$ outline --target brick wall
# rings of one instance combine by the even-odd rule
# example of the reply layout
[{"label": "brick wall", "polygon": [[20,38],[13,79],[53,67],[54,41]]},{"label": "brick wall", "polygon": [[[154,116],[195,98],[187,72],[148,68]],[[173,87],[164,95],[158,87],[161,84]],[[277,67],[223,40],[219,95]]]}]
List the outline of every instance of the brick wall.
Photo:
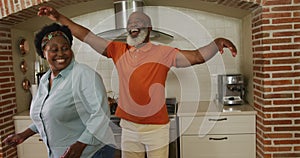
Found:
[{"label": "brick wall", "polygon": [[257,119],[257,157],[300,157],[300,70],[300,14],[300,0],[268,0],[263,3],[261,8],[253,13],[252,29],[253,35],[253,65],[254,76],[253,80],[254,86],[254,106],[258,112]]},{"label": "brick wall", "polygon": [[[300,157],[300,48],[300,0],[217,0],[213,2],[223,5],[228,5],[243,9],[251,2],[262,5],[261,7],[253,12],[252,24],[253,40],[253,65],[254,103],[255,108],[258,113],[257,118],[257,158],[280,157]],[[1,94],[0,107],[0,131],[1,137],[13,131],[13,127],[11,119],[11,115],[15,113],[16,109],[15,103],[14,80],[12,71],[10,38],[10,34],[8,29],[0,27],[1,36],[0,53]],[[2,23],[6,22],[10,24],[20,21],[20,17],[13,14],[17,12],[35,15],[35,9],[29,10],[28,9],[37,7],[34,5],[44,2],[43,0],[21,0],[15,1],[3,0],[0,7],[0,16],[5,18],[10,15],[13,15]],[[63,6],[80,2],[85,0],[72,0],[68,1],[56,0],[45,0],[57,6]],[[10,151],[8,148],[0,146],[0,156],[9,153],[13,154],[16,151]],[[205,2],[210,0],[201,0]],[[2,88],[3,84],[6,90]]]},{"label": "brick wall", "polygon": [[7,135],[14,133],[14,126],[13,122],[12,117],[16,112],[16,99],[15,84],[15,80],[13,71],[12,52],[11,35],[10,30],[9,28],[4,26],[0,26],[0,157],[7,158],[17,157],[16,156],[16,150],[3,145],[1,142]]}]

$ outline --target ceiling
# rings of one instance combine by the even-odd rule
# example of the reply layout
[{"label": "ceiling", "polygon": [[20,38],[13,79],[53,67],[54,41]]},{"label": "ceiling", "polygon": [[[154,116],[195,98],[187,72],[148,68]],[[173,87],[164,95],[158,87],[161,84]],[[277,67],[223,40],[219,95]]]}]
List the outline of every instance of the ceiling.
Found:
[{"label": "ceiling", "polygon": [[[259,4],[242,0],[179,0],[144,0],[146,6],[167,6],[180,7],[194,9],[222,15],[237,18],[241,18],[250,13],[255,9],[259,7]],[[113,8],[113,0],[67,0],[69,1],[61,0],[52,0],[42,4],[52,6],[68,17],[73,17],[105,9]],[[51,22],[46,18],[39,18],[36,14],[39,7],[38,5],[23,10],[19,12],[10,15],[1,19],[0,20],[0,24],[9,25],[15,28],[20,28],[34,31],[47,23]]]}]

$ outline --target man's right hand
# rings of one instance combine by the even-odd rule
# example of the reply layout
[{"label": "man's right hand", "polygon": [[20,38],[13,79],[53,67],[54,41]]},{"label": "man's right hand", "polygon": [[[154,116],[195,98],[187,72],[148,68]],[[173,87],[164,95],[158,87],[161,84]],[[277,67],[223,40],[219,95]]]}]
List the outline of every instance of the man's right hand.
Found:
[{"label": "man's right hand", "polygon": [[37,12],[38,16],[46,16],[50,19],[54,21],[58,21],[60,16],[62,15],[58,12],[58,11],[51,7],[46,6],[42,6],[41,8],[40,6],[38,13]]}]

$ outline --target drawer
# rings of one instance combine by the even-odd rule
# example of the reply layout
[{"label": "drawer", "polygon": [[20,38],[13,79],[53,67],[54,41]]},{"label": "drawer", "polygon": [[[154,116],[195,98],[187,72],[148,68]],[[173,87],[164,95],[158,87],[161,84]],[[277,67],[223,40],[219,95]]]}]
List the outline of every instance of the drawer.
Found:
[{"label": "drawer", "polygon": [[14,120],[15,128],[16,133],[22,132],[23,130],[27,129],[32,122],[32,120],[28,119],[25,119],[21,120]]},{"label": "drawer", "polygon": [[236,134],[255,133],[255,115],[236,115],[232,116],[217,116],[185,117],[181,117],[180,120],[180,130],[181,134],[187,135],[194,134],[198,135],[213,134]]},{"label": "drawer", "polygon": [[256,153],[255,144],[255,134],[246,134],[242,135],[213,135],[191,136],[182,136],[182,142],[181,146],[182,152],[181,154],[183,158],[200,158],[198,157],[209,158],[255,158]]}]

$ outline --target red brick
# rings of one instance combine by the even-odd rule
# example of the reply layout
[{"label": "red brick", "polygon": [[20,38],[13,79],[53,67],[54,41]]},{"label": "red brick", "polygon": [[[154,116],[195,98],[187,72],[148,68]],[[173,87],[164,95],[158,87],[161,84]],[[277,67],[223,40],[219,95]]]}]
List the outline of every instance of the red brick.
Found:
[{"label": "red brick", "polygon": [[257,85],[254,86],[255,89],[260,91],[263,92],[270,92],[273,90],[271,88],[259,86]]},{"label": "red brick", "polygon": [[262,68],[262,72],[275,71],[290,71],[294,69],[290,66],[272,66],[270,67],[264,67]]},{"label": "red brick", "polygon": [[262,97],[263,97],[262,93],[258,91],[254,90],[254,92],[253,92],[255,96]]},{"label": "red brick", "polygon": [[291,58],[289,59],[274,59],[272,63],[275,64],[295,64],[300,63],[300,58]]},{"label": "red brick", "polygon": [[300,151],[300,146],[294,146],[294,151]]},{"label": "red brick", "polygon": [[8,61],[6,62],[0,62],[0,66],[12,66],[13,64],[13,62],[12,61]]},{"label": "red brick", "polygon": [[276,105],[285,105],[292,104],[290,105],[296,104],[300,104],[300,100],[293,99],[295,100],[275,100],[272,102]]},{"label": "red brick", "polygon": [[256,72],[255,71],[254,76],[262,78],[270,78],[270,74],[265,74]]},{"label": "red brick", "polygon": [[264,65],[272,63],[270,61],[270,60],[265,59],[267,60],[258,60],[254,59],[254,64]]},{"label": "red brick", "polygon": [[277,133],[273,132],[271,133],[265,133],[264,136],[266,138],[292,138],[293,136],[293,134],[291,133]]},{"label": "red brick", "polygon": [[[300,117],[300,113],[275,113],[271,115],[273,116],[271,117],[276,118],[296,118]],[[297,126],[297,128],[300,128],[300,126]]]},{"label": "red brick", "polygon": [[300,49],[300,44],[289,44],[285,45],[274,45],[272,46],[272,50],[285,50],[296,49]]},{"label": "red brick", "polygon": [[260,99],[261,98],[255,98],[255,102],[256,100],[257,102],[262,104],[265,105],[272,105],[272,101]]},{"label": "red brick", "polygon": [[273,73],[272,76],[274,78],[278,78],[293,77],[300,77],[300,72],[296,72],[290,71],[291,72],[281,73]]},{"label": "red brick", "polygon": [[288,85],[293,83],[292,80],[267,80],[269,81],[264,81],[263,84],[266,85]]},{"label": "red brick", "polygon": [[288,125],[292,124],[292,121],[290,120],[267,120],[263,121],[263,124],[266,125]]},{"label": "red brick", "polygon": [[253,71],[261,71],[262,69],[262,67],[260,66],[253,66]]},{"label": "red brick", "polygon": [[2,106],[10,104],[13,102],[10,100],[3,100],[1,101],[0,99],[0,107],[4,107]]},{"label": "red brick", "polygon": [[[271,127],[264,126],[258,123],[256,124],[257,126],[257,128],[261,129],[265,132],[269,132],[273,130],[272,129]],[[267,140],[265,140],[267,143],[268,144],[271,142]]]},{"label": "red brick", "polygon": [[[268,113],[264,113],[258,110],[257,112],[257,116],[259,116],[265,119],[266,118],[271,118],[272,116],[272,115]],[[254,103],[255,105],[255,107],[260,107],[258,106],[261,106],[256,103]],[[258,108],[258,109],[259,109],[260,108]]]},{"label": "red brick", "polygon": [[[282,127],[274,127],[274,131],[299,131],[300,130],[300,126],[286,126]],[[300,144],[300,140],[295,140],[294,144],[295,143],[296,144]],[[287,143],[287,141],[283,141],[281,142],[282,144]],[[291,144],[293,143],[289,143],[287,144]]]},{"label": "red brick", "polygon": [[300,10],[300,6],[296,5],[293,5],[289,6],[284,6],[272,7],[271,11],[272,10],[273,11],[299,11]]},{"label": "red brick", "polygon": [[264,13],[262,14],[262,18],[267,18],[265,19],[272,18],[280,18],[287,17],[291,17],[292,14],[289,12],[284,12],[280,13],[274,12],[276,13]]},{"label": "red brick", "polygon": [[273,88],[274,93],[275,92],[286,91],[299,91],[300,86],[289,86],[285,87],[277,87]]},{"label": "red brick", "polygon": [[288,112],[292,111],[292,108],[290,107],[281,107],[276,106],[272,107],[263,107],[263,110],[261,111],[266,112]]},{"label": "red brick", "polygon": [[[300,120],[296,119],[298,120],[295,120],[295,124],[300,124]],[[299,109],[295,111],[300,111]]]},{"label": "red brick", "polygon": [[270,6],[283,5],[290,4],[293,2],[290,0],[283,0],[285,1],[281,0],[271,0],[273,1],[270,0],[269,1],[265,1],[264,6]]},{"label": "red brick", "polygon": [[264,39],[262,40],[262,44],[269,44],[284,43],[291,43],[292,39],[290,38],[277,38],[275,39]]},{"label": "red brick", "polygon": [[0,88],[11,88],[15,86],[15,84],[13,83],[3,83],[5,84],[0,84]]},{"label": "red brick", "polygon": [[272,20],[272,24],[276,24],[289,23],[295,23],[300,22],[300,18],[281,18],[279,19],[274,19]]},{"label": "red brick", "polygon": [[272,146],[274,147],[265,147],[264,150],[268,152],[272,152],[285,151],[291,151],[292,149],[292,147],[278,147]]},{"label": "red brick", "polygon": [[[257,34],[255,33],[261,32],[262,28],[261,30],[261,27],[257,27],[259,28],[256,28],[252,30],[252,34]],[[257,42],[259,42],[258,40]]]},{"label": "red brick", "polygon": [[263,54],[262,58],[263,57],[264,58],[274,58],[287,57],[291,57],[292,56],[292,52],[277,52],[275,53],[267,53]]},{"label": "red brick", "polygon": [[270,37],[270,33],[260,33],[254,36],[256,38],[254,39],[259,39],[267,37]]},{"label": "red brick", "polygon": [[17,95],[13,93],[14,94],[6,94],[2,95],[2,97],[0,98],[5,99],[13,98]]},{"label": "red brick", "polygon": [[263,98],[267,99],[271,99],[286,98],[291,98],[294,96],[291,94],[265,94],[264,93]]},{"label": "red brick", "polygon": [[293,15],[295,17],[299,17],[300,16],[300,12],[294,12]]},{"label": "red brick", "polygon": [[293,36],[299,36],[300,35],[300,31],[282,31],[280,32],[275,32],[273,33],[273,37],[278,37]]},{"label": "red brick", "polygon": [[257,21],[252,24],[254,28],[255,27],[258,27],[263,25],[264,24],[270,24],[270,19],[265,19],[263,20],[261,19]]},{"label": "red brick", "polygon": [[273,156],[275,158],[297,158],[298,157],[299,158],[300,157],[300,153],[274,153]]}]

